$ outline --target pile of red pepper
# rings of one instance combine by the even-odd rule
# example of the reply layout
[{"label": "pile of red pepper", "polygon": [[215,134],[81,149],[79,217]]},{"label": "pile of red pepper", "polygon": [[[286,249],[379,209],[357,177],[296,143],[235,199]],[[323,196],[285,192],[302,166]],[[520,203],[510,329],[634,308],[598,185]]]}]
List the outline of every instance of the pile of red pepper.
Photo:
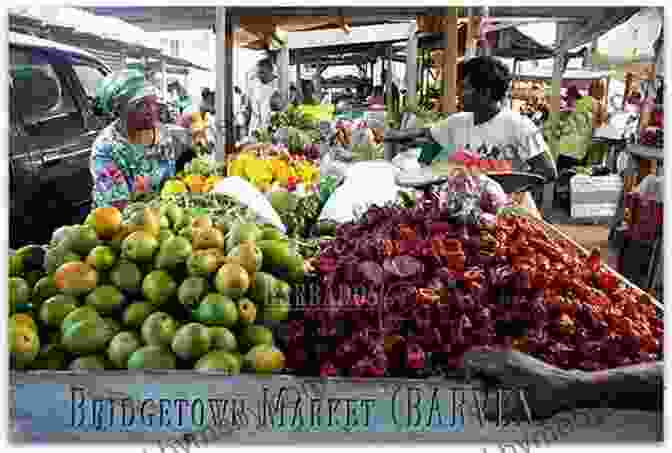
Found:
[{"label": "pile of red pepper", "polygon": [[599,250],[594,250],[589,257],[580,257],[578,249],[565,241],[553,241],[541,226],[523,217],[508,216],[499,218],[497,224],[497,254],[511,259],[515,271],[528,273],[532,287],[544,290],[544,299],[546,303],[561,306],[565,326],[572,326],[577,304],[582,303],[591,306],[593,314],[600,320],[607,322],[611,335],[632,335],[639,338],[644,351],[653,352],[658,350],[663,331],[663,322],[657,316],[655,306],[648,300],[648,296],[641,291],[631,287],[626,287],[615,273],[603,265]]}]

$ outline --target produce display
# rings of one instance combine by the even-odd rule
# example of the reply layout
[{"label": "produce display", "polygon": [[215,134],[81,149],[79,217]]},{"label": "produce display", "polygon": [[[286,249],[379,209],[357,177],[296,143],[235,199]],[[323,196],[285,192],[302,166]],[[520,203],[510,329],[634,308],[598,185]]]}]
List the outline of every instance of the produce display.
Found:
[{"label": "produce display", "polygon": [[544,123],[543,128],[544,138],[556,160],[560,154],[571,157],[582,161],[592,142],[593,121],[592,117],[593,97],[585,97],[576,101],[576,108],[572,110],[565,110],[558,112],[555,119],[553,115]]},{"label": "produce display", "polygon": [[412,105],[409,105],[402,108],[401,112],[386,112],[385,118],[386,126],[395,129],[399,129],[401,126],[402,115],[405,113],[410,113],[415,115],[416,121],[416,127],[421,128],[430,127],[446,118],[446,114],[429,109]]},{"label": "produce display", "polygon": [[225,197],[218,199],[216,194],[196,195],[197,203],[220,207],[211,215],[195,215],[183,205],[190,194],[180,193],[169,199],[156,198],[131,204],[124,214],[115,208],[100,208],[93,211],[84,224],[58,228],[49,247],[26,246],[10,258],[10,327],[8,333],[11,366],[18,369],[193,369],[197,371],[217,370],[232,375],[244,370],[262,373],[284,369],[284,354],[275,344],[274,332],[267,325],[287,320],[291,285],[301,284],[304,277],[304,260],[279,230],[245,220],[245,209]]},{"label": "produce display", "polygon": [[301,155],[291,155],[286,152],[280,152],[274,157],[260,157],[256,154],[251,152],[243,152],[234,160],[230,162],[228,175],[241,177],[247,180],[262,192],[268,192],[274,189],[280,188],[292,191],[297,189],[298,184],[303,184],[304,190],[311,191],[317,188],[320,176],[319,165]]},{"label": "produce display", "polygon": [[177,177],[166,182],[162,189],[162,193],[170,194],[187,192],[198,193],[204,193],[212,191],[216,184],[224,178],[226,167],[224,163],[215,161],[212,157],[206,154],[202,154],[186,164],[184,169]]},{"label": "produce display", "polygon": [[303,318],[292,321],[286,354],[289,368],[302,369],[307,365],[307,350],[319,339],[331,341],[319,356],[320,374],[371,377],[436,372],[429,364],[458,368],[461,356],[470,347],[480,345],[504,345],[526,352],[551,364],[567,369],[597,370],[656,360],[662,355],[663,322],[657,316],[655,307],[641,291],[624,286],[615,274],[602,264],[598,251],[585,258],[568,242],[554,239],[536,222],[511,210],[502,211],[497,218],[482,214],[479,221],[455,221],[450,207],[428,208],[421,204],[413,208],[394,206],[370,208],[359,221],[340,225],[333,240],[323,243],[318,265],[321,276],[321,297],[319,305],[305,307]]}]

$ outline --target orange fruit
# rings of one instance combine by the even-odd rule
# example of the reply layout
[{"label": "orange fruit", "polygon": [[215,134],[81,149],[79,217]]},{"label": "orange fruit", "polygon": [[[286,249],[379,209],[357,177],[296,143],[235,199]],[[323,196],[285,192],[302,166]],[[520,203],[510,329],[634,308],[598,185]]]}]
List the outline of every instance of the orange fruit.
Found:
[{"label": "orange fruit", "polygon": [[54,276],[55,286],[65,294],[75,297],[81,296],[89,293],[96,287],[98,280],[97,273],[94,268],[87,264],[82,262],[68,262],[59,267]]},{"label": "orange fruit", "polygon": [[102,207],[96,209],[93,213],[93,220],[96,232],[100,238],[109,239],[111,238],[121,230],[122,220],[122,214],[116,207]]}]

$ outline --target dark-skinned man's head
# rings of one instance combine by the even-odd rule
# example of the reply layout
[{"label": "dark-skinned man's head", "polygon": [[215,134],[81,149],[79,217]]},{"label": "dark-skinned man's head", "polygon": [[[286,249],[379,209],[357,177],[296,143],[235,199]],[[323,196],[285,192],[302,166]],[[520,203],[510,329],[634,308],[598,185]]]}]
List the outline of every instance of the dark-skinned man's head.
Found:
[{"label": "dark-skinned man's head", "polygon": [[507,66],[497,59],[492,57],[482,56],[467,60],[463,65],[462,69],[464,77],[464,110],[468,112],[480,111],[495,106],[505,99],[507,93],[511,82],[511,74]]}]

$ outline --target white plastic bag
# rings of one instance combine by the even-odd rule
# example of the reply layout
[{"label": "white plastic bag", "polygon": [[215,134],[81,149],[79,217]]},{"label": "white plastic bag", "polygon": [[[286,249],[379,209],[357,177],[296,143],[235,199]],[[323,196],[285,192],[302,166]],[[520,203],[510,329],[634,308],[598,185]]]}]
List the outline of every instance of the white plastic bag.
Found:
[{"label": "white plastic bag", "polygon": [[348,170],[345,181],[328,199],[319,217],[320,221],[326,220],[342,223],[354,220],[363,214],[370,207],[374,205],[381,206],[396,200],[400,188],[395,182],[395,178],[399,170],[390,163],[385,161],[373,161],[369,162],[362,162],[352,165]]},{"label": "white plastic bag", "polygon": [[421,153],[421,149],[413,149],[411,150],[405,151],[399,154],[393,158],[392,163],[394,165],[402,171],[417,170],[421,168],[420,164],[418,160]]},{"label": "white plastic bag", "polygon": [[237,176],[232,177],[228,177],[219,182],[215,187],[213,192],[226,194],[234,198],[256,213],[260,223],[270,224],[286,233],[286,229],[279,216],[269,201],[259,190],[246,180]]},{"label": "white plastic bag", "polygon": [[331,151],[322,155],[320,162],[320,176],[334,176],[340,181],[344,179],[349,167],[351,165],[345,162],[339,161],[335,158]]},{"label": "white plastic bag", "polygon": [[344,184],[358,184],[362,188],[368,189],[370,185],[395,185],[395,176],[401,171],[390,162],[383,160],[376,160],[374,161],[367,161],[354,163],[348,169],[345,175],[345,180]]}]

